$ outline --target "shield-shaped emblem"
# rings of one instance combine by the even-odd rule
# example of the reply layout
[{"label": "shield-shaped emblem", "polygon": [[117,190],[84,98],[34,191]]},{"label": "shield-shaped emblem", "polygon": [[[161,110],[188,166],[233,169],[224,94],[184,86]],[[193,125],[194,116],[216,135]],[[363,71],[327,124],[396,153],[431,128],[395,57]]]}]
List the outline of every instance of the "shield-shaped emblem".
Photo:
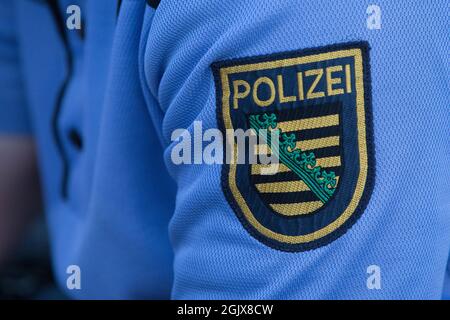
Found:
[{"label": "shield-shaped emblem", "polygon": [[[363,212],[372,192],[374,180],[374,168],[372,139],[368,45],[364,42],[359,42],[258,57],[246,58],[214,63],[213,68],[216,84],[218,122],[226,136],[232,130],[251,130],[262,137],[254,147],[247,142],[247,152],[254,152],[258,160],[264,155],[274,155],[278,161],[275,165],[249,161],[242,163],[235,160],[236,155],[245,151],[234,139],[229,146],[235,151],[233,159],[225,159],[222,175],[222,186],[227,199],[239,219],[250,234],[267,245],[285,251],[304,251],[324,245],[344,234]],[[273,141],[275,135],[277,143],[275,149]]]}]

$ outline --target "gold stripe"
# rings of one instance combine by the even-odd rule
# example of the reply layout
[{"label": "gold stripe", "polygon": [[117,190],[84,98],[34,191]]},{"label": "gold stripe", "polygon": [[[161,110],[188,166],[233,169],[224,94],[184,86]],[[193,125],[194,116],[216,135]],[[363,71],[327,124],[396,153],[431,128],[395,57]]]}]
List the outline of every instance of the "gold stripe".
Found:
[{"label": "gold stripe", "polygon": [[[296,180],[294,181],[286,181],[276,182],[260,183],[255,185],[258,191],[262,193],[275,193],[296,192],[300,192],[309,190],[308,186],[301,180]],[[339,176],[337,176],[336,181],[338,184]]]},{"label": "gold stripe", "polygon": [[261,145],[256,144],[255,146],[254,144],[254,153],[257,155],[270,155],[271,151],[268,145],[266,144],[259,144]]},{"label": "gold stripe", "polygon": [[339,145],[339,136],[334,136],[330,137],[322,138],[306,140],[299,141],[296,143],[296,147],[299,148],[304,151],[307,150],[317,149],[326,147],[337,146]]},{"label": "gold stripe", "polygon": [[331,157],[325,157],[316,159],[317,163],[317,165],[321,166],[323,168],[336,167],[341,166],[341,157],[339,156],[333,156]]},{"label": "gold stripe", "polygon": [[[274,168],[275,164],[270,165],[254,164],[251,168],[251,174],[254,175],[258,175],[262,174],[262,170],[264,170],[265,169],[267,171],[272,168]],[[290,171],[290,170],[286,165],[279,163],[278,166],[278,170],[275,171],[275,169],[273,170],[274,172],[267,173],[266,175],[274,174],[279,173]]]},{"label": "gold stripe", "polygon": [[277,212],[283,215],[290,216],[292,216],[308,214],[322,207],[323,203],[320,201],[311,201],[309,202],[294,203],[286,204],[271,204],[271,207]]},{"label": "gold stripe", "polygon": [[[321,166],[323,168],[336,167],[341,166],[341,161],[339,156],[336,156],[332,157],[328,157],[320,158],[316,159],[317,163],[317,165]],[[256,175],[261,174],[261,170],[264,169],[268,170],[272,167],[272,169],[274,165],[270,165],[255,164],[251,166],[251,171],[252,175]],[[290,170],[286,165],[279,163],[279,165],[278,170],[274,173],[278,173],[290,171]]]},{"label": "gold stripe", "polygon": [[235,143],[234,148],[234,164],[230,164],[228,179],[228,184],[233,195],[244,215],[246,220],[257,230],[265,236],[278,241],[291,244],[297,244],[310,242],[323,237],[331,233],[341,226],[352,216],[360,201],[367,182],[368,166],[368,161],[366,137],[365,111],[362,55],[361,49],[350,49],[288,59],[228,67],[220,69],[221,84],[223,89],[222,102],[222,110],[225,129],[234,129],[231,120],[229,100],[231,95],[228,78],[229,74],[237,72],[253,71],[265,69],[271,69],[279,67],[316,62],[346,57],[353,57],[355,62],[355,81],[358,146],[360,165],[360,169],[354,193],[350,202],[341,215],[331,223],[320,229],[308,234],[293,236],[278,233],[271,230],[264,226],[256,219],[239,190],[236,182],[237,160],[237,147]]},{"label": "gold stripe", "polygon": [[295,181],[274,182],[270,183],[263,183],[257,184],[255,185],[258,191],[262,193],[276,193],[291,192],[295,192],[308,191],[309,189],[307,185],[301,180],[297,180]]},{"label": "gold stripe", "polygon": [[320,117],[301,119],[282,122],[278,122],[278,127],[284,132],[288,132],[302,130],[320,128],[325,127],[334,126],[339,124],[339,117],[338,113],[333,115],[321,116]]}]

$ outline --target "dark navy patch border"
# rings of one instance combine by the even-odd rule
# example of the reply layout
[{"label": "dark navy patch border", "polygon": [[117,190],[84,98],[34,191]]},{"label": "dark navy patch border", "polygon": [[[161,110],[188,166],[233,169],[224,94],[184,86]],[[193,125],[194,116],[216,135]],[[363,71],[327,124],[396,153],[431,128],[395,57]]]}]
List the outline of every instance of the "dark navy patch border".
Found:
[{"label": "dark navy patch border", "polygon": [[297,252],[310,250],[327,245],[346,233],[352,227],[362,214],[366,208],[374,188],[375,178],[375,161],[373,141],[373,134],[371,92],[371,83],[369,53],[369,44],[365,41],[359,41],[340,44],[336,44],[320,47],[252,57],[247,57],[227,60],[216,62],[211,65],[214,77],[216,92],[216,104],[218,124],[225,137],[226,129],[222,109],[222,99],[223,91],[220,70],[227,67],[273,61],[283,59],[294,58],[346,49],[360,49],[362,57],[362,85],[364,89],[365,130],[366,138],[365,142],[367,155],[367,171],[364,189],[354,211],[348,219],[333,231],[320,238],[307,242],[294,244],[281,242],[265,235],[255,229],[245,217],[243,212],[230,189],[228,180],[230,169],[230,164],[224,164],[222,168],[221,177],[221,184],[225,197],[238,218],[247,231],[255,238],[274,249],[290,252]]}]

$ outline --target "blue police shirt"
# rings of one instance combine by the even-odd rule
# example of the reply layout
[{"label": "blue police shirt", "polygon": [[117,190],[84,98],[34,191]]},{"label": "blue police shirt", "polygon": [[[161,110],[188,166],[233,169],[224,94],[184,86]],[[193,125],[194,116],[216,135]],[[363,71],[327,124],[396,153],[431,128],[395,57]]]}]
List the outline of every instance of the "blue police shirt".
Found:
[{"label": "blue police shirt", "polygon": [[[45,1],[21,0],[0,4],[0,126],[4,133],[31,133],[36,137],[56,277],[65,288],[67,265],[79,264],[82,274],[82,289],[68,292],[76,298],[125,298],[164,297],[171,291],[172,298],[205,299],[435,299],[443,296],[450,242],[450,147],[448,6],[445,0],[430,4],[418,1],[377,1],[381,16],[380,28],[367,28],[368,4],[358,1],[160,1],[123,0],[116,1]],[[266,177],[259,174],[257,165],[212,164],[174,164],[171,155],[178,142],[171,139],[173,130],[184,128],[193,134],[195,121],[201,121],[203,129],[270,128],[289,134],[282,138],[281,162],[285,171]],[[83,24],[82,31],[66,29],[67,7],[72,4],[80,5]],[[370,287],[371,270],[379,270],[379,286]],[[175,254],[173,261],[166,228]]]}]

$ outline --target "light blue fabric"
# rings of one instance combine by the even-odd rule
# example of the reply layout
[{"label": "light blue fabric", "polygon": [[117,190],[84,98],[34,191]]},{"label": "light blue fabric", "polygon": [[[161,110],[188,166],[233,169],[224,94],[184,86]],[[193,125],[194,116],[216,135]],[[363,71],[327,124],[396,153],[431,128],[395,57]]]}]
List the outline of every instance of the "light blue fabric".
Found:
[{"label": "light blue fabric", "polygon": [[[109,0],[81,2],[61,1],[59,9],[63,20],[66,16],[65,9],[68,4],[79,4],[86,24],[85,39],[80,38],[77,30],[66,31],[73,65],[72,72],[66,87],[58,121],[58,132],[68,164],[68,197],[64,200],[61,195],[62,175],[62,158],[54,139],[52,120],[60,90],[68,71],[67,54],[46,1],[14,0],[17,14],[17,29],[31,118],[38,144],[41,172],[53,258],[54,273],[61,287],[72,298],[169,298],[171,289],[173,259],[166,226],[173,212],[176,191],[173,181],[168,175],[163,161],[162,150],[148,113],[142,92],[138,66],[138,55],[140,36],[146,5],[141,1],[123,1],[119,20],[116,16],[117,4]],[[81,270],[81,290],[67,290],[66,283],[68,276],[66,270],[69,265],[78,265]],[[83,147],[79,151],[69,138],[71,130],[79,131]]]},{"label": "light blue fabric", "polygon": [[[220,186],[221,166],[195,165],[174,166],[170,160],[170,150],[174,146],[167,141],[165,154],[170,173],[178,182],[177,207],[169,228],[175,251],[175,269],[174,298],[223,298],[326,299],[347,298],[375,299],[382,298],[440,298],[450,244],[450,163],[449,54],[447,5],[445,1],[430,4],[418,1],[377,1],[382,11],[382,30],[366,29],[366,3],[359,1],[218,1],[163,1],[155,15],[149,37],[144,67],[151,90],[160,103],[160,108],[165,114],[161,124],[164,138],[168,141],[173,130],[180,127],[192,129],[193,120],[202,120],[204,130],[217,127],[215,90],[210,66],[214,61],[329,45],[344,42],[366,40],[370,43],[376,167],[376,181],[372,197],[364,214],[347,233],[327,246],[309,252],[287,253],[271,249],[251,237],[240,223],[226,201]],[[368,290],[366,286],[367,268],[370,264],[381,267],[381,290]]]},{"label": "light blue fabric", "polygon": [[[151,298],[168,296],[172,279],[172,256],[166,232],[170,217],[170,236],[175,253],[172,298],[201,299],[261,298],[268,299],[316,299],[441,298],[450,242],[450,145],[448,5],[446,1],[377,1],[382,10],[382,30],[366,29],[366,3],[359,1],[270,1],[266,0],[206,1],[163,0],[156,11],[140,0],[123,0],[118,21],[116,4],[109,0],[79,2],[87,25],[85,40],[81,40],[73,31],[68,31],[74,69],[65,93],[58,128],[69,167],[67,200],[61,199],[62,162],[52,134],[51,121],[57,97],[67,71],[66,53],[47,6],[42,1],[16,0],[18,38],[30,118],[37,138],[56,277],[64,289],[67,265],[78,264],[82,271],[82,290],[66,292],[76,298]],[[372,197],[364,214],[348,232],[327,246],[307,252],[287,253],[271,249],[250,236],[241,224],[225,199],[220,186],[221,165],[174,165],[170,159],[172,130],[180,128],[192,129],[193,121],[202,120],[204,130],[217,127],[215,89],[210,65],[216,61],[361,40],[369,41],[370,46],[376,167],[376,181]],[[381,290],[368,290],[366,284],[370,264],[381,267]],[[67,136],[71,129],[77,129],[83,140],[82,150],[77,150]],[[176,191],[168,172],[179,186]],[[62,1],[61,9],[71,1]]]}]

